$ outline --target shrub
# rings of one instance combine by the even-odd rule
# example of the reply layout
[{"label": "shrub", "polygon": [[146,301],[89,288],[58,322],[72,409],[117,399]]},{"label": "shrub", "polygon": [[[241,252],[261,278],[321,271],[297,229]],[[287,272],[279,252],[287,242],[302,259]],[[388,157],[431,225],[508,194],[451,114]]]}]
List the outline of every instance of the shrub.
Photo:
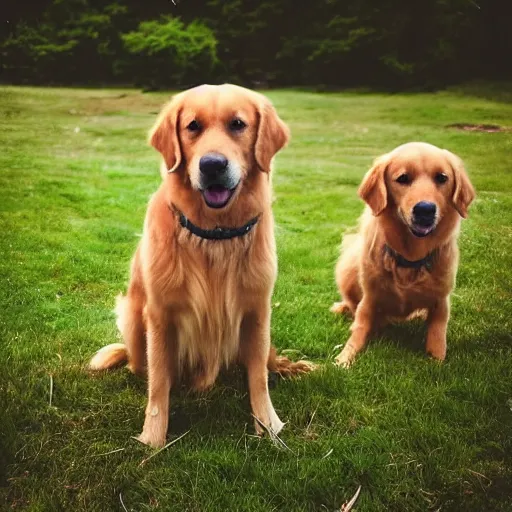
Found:
[{"label": "shrub", "polygon": [[207,82],[217,62],[217,41],[212,31],[205,25],[199,21],[194,21],[187,26],[178,18],[162,17],[161,19],[141,22],[136,30],[121,35],[125,48],[130,55],[125,65],[131,71],[131,75],[138,85],[149,87],[175,86],[202,82]]}]

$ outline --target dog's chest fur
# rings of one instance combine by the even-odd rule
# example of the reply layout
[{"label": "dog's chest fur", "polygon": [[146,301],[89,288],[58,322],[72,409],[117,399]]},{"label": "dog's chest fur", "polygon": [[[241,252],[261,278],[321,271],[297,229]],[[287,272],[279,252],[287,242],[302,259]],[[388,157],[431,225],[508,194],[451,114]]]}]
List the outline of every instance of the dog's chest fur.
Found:
[{"label": "dog's chest fur", "polygon": [[455,283],[455,278],[457,257],[453,257],[457,247],[445,247],[434,259],[430,270],[423,266],[419,269],[400,267],[391,255],[383,254],[381,264],[377,266],[378,270],[371,278],[377,291],[379,307],[382,311],[390,315],[405,317],[420,309],[428,309],[435,305],[439,298],[447,296],[451,291]]},{"label": "dog's chest fur", "polygon": [[[182,369],[195,379],[190,383],[197,390],[205,389],[213,384],[221,368],[226,367],[236,359],[239,352],[241,323],[245,315],[260,307],[262,302],[269,301],[276,276],[276,259],[273,233],[256,226],[252,232],[245,236],[229,240],[204,240],[183,229],[177,233],[172,251],[166,251],[158,263],[159,269],[155,274],[159,276],[159,282],[152,285],[152,289],[158,288],[159,298],[169,313],[170,330],[176,344],[176,358],[175,367],[178,372]],[[264,240],[263,233],[268,233]]]}]

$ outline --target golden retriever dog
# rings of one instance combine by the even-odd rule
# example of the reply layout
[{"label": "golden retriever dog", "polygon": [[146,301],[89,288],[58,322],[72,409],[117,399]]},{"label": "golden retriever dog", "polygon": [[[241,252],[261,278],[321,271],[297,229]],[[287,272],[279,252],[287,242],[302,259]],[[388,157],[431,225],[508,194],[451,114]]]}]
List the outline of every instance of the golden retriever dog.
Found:
[{"label": "golden retriever dog", "polygon": [[162,184],[149,201],[142,236],[132,261],[130,281],[126,295],[117,298],[117,324],[124,341],[106,346],[96,353],[89,364],[92,370],[101,370],[127,362],[131,372],[148,376],[148,402],[140,441],[154,447],[164,446],[168,425],[171,386],[186,379],[193,389],[200,391],[212,386],[220,370],[235,362],[243,363],[247,371],[250,401],[258,434],[268,429],[277,434],[284,425],[274,410],[268,391],[268,369],[287,375],[309,371],[314,366],[306,362],[293,363],[284,357],[277,357],[270,344],[271,298],[277,271],[277,263],[271,202],[271,162],[274,156],[289,140],[289,130],[267,98],[257,93],[229,84],[219,86],[203,85],[176,95],[163,109],[150,133],[149,142],[163,155]]},{"label": "golden retriever dog", "polygon": [[450,294],[454,286],[458,263],[458,248],[457,241],[461,218],[466,218],[468,207],[476,195],[460,159],[452,153],[429,144],[413,142],[405,144],[378,158],[365,176],[357,193],[368,204],[361,218],[358,234],[345,235],[335,273],[336,280],[343,302],[333,304],[331,311],[338,313],[348,313],[354,316],[350,337],[336,360],[337,365],[348,367],[363,348],[370,332],[390,321],[422,317],[427,321],[426,352],[436,359],[444,361],[446,354],[446,333],[450,307]]}]

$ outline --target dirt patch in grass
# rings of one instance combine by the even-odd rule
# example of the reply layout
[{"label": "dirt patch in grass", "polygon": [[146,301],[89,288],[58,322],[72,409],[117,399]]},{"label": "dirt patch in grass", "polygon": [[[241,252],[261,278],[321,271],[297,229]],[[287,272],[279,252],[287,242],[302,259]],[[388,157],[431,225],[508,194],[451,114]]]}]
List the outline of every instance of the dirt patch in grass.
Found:
[{"label": "dirt patch in grass", "polygon": [[166,100],[163,96],[156,96],[139,93],[122,93],[118,94],[111,94],[104,97],[91,97],[87,98],[74,109],[72,109],[68,112],[73,115],[84,115],[88,116],[95,115],[114,115],[128,112],[142,114],[157,114]]},{"label": "dirt patch in grass", "polygon": [[459,123],[455,123],[446,126],[449,128],[454,128],[459,130],[468,131],[472,131],[492,133],[499,132],[510,131],[511,129],[507,127],[502,127],[498,125],[492,124],[481,124]]}]

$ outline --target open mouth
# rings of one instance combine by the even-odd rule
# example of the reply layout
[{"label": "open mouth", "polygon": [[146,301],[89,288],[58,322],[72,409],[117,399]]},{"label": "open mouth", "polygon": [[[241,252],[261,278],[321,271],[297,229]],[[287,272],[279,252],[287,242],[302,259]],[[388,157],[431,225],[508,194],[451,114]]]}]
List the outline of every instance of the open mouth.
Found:
[{"label": "open mouth", "polygon": [[435,224],[429,225],[430,226],[425,226],[418,224],[412,224],[414,225],[410,226],[410,230],[414,236],[421,238],[429,235],[435,228]]},{"label": "open mouth", "polygon": [[232,189],[227,188],[221,185],[211,185],[202,191],[203,196],[206,203],[209,207],[214,208],[222,208],[228,203],[232,196],[234,192],[236,187]]}]

